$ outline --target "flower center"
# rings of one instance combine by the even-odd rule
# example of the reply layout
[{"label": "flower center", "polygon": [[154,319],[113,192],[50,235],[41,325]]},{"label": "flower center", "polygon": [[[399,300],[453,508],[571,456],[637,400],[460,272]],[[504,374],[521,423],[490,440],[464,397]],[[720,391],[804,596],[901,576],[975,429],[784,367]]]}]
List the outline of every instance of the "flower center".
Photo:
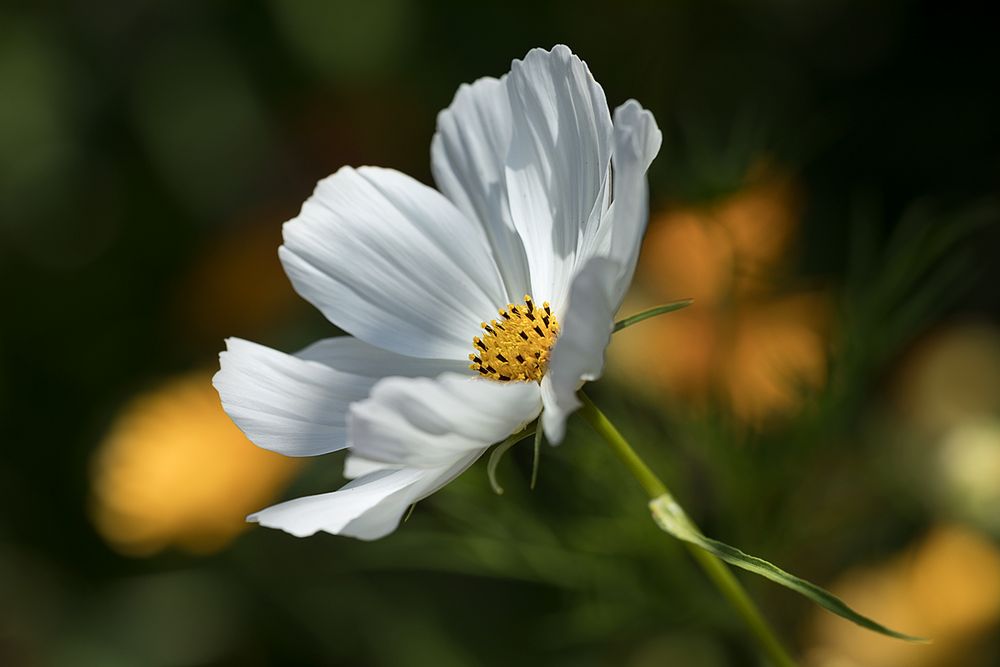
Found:
[{"label": "flower center", "polygon": [[469,355],[471,369],[479,372],[482,376],[499,381],[540,381],[546,370],[551,349],[559,333],[559,323],[551,312],[549,303],[545,302],[539,307],[534,303],[529,295],[525,295],[523,304],[508,304],[507,308],[498,310],[501,319],[481,323],[484,333],[482,337],[473,337],[474,354]]}]

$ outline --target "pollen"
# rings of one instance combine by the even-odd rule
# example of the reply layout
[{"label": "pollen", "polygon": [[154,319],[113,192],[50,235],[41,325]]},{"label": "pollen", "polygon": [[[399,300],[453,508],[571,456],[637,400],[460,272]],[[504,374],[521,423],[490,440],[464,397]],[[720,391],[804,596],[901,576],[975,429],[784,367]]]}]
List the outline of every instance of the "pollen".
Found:
[{"label": "pollen", "polygon": [[525,295],[523,304],[508,304],[506,308],[498,311],[499,319],[480,323],[484,334],[473,338],[474,353],[469,355],[471,369],[488,378],[499,381],[529,381],[540,382],[547,368],[551,350],[559,333],[559,324],[547,301],[538,306],[529,295]]}]

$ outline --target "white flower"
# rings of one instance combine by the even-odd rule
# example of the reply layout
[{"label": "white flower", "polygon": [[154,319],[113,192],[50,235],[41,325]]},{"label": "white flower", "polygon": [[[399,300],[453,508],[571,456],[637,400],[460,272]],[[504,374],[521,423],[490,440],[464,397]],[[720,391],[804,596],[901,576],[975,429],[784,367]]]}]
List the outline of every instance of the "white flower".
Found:
[{"label": "white flower", "polygon": [[322,340],[292,356],[240,339],[229,339],[214,382],[227,412],[255,444],[293,457],[318,455],[350,447],[344,475],[354,479],[338,491],[289,501],[254,514],[249,519],[302,537],[320,531],[372,540],[394,531],[407,507],[457,477],[492,445],[539,417],[550,442],[562,440],[567,416],[578,407],[577,389],[600,375],[616,312],[629,285],[648,216],[646,170],[660,147],[661,135],[651,114],[632,99],[615,110],[613,124],[604,93],[583,62],[562,45],[549,51],[532,50],[501,79],[487,78],[460,87],[450,107],[440,114],[431,149],[433,174],[440,192],[396,171],[372,167],[344,168],[320,182],[298,217],[285,224],[280,258],[296,290],[350,336]]}]

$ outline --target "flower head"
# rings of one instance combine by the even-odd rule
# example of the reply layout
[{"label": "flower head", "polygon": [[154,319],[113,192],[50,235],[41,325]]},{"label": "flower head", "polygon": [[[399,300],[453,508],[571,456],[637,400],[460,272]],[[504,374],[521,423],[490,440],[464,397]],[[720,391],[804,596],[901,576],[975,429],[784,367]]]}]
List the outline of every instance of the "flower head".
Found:
[{"label": "flower head", "polygon": [[440,114],[430,153],[437,191],[391,169],[346,167],[320,182],[298,217],[286,223],[279,256],[296,290],[350,336],[323,340],[292,355],[231,338],[214,381],[227,412],[257,445],[292,456],[318,455],[350,447],[345,473],[352,481],[336,492],[290,501],[255,514],[249,519],[302,536],[321,530],[372,540],[393,531],[408,505],[434,492],[472,464],[486,449],[538,418],[553,444],[562,440],[567,416],[580,405],[576,393],[582,383],[600,377],[615,315],[630,282],[648,215],[646,172],[662,141],[652,115],[632,99],[616,109],[613,121],[603,92],[583,62],[562,45],[549,50],[533,49],[501,79],[487,78],[460,87],[450,107]]}]

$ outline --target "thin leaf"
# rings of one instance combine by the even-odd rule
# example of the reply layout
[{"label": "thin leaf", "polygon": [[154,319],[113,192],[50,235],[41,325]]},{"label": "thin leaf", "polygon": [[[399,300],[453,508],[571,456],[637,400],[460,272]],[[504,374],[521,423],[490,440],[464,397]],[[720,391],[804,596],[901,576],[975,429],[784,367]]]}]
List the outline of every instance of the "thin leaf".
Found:
[{"label": "thin leaf", "polygon": [[496,494],[501,495],[505,492],[498,482],[496,476],[496,469],[503,456],[514,444],[535,433],[536,425],[532,424],[517,433],[510,436],[495,447],[491,453],[487,463],[487,473],[491,487]]},{"label": "thin leaf", "polygon": [[409,506],[402,520],[403,523],[406,523],[411,517],[416,506],[416,502],[409,505]]},{"label": "thin leaf", "polygon": [[535,432],[532,469],[530,483],[530,490],[534,490],[536,485],[538,472],[541,446],[544,436],[543,428],[537,428]]},{"label": "thin leaf", "polygon": [[616,322],[613,329],[614,333],[645,320],[656,316],[685,308],[693,303],[693,299],[685,299],[658,306],[645,310]]},{"label": "thin leaf", "polygon": [[911,642],[926,643],[930,640],[894,631],[851,609],[844,601],[818,586],[795,576],[762,559],[748,555],[736,548],[706,537],[698,530],[671,496],[663,495],[649,502],[654,519],[661,529],[679,539],[699,547],[732,565],[764,577],[799,593],[828,610],[858,625],[881,634]]}]

